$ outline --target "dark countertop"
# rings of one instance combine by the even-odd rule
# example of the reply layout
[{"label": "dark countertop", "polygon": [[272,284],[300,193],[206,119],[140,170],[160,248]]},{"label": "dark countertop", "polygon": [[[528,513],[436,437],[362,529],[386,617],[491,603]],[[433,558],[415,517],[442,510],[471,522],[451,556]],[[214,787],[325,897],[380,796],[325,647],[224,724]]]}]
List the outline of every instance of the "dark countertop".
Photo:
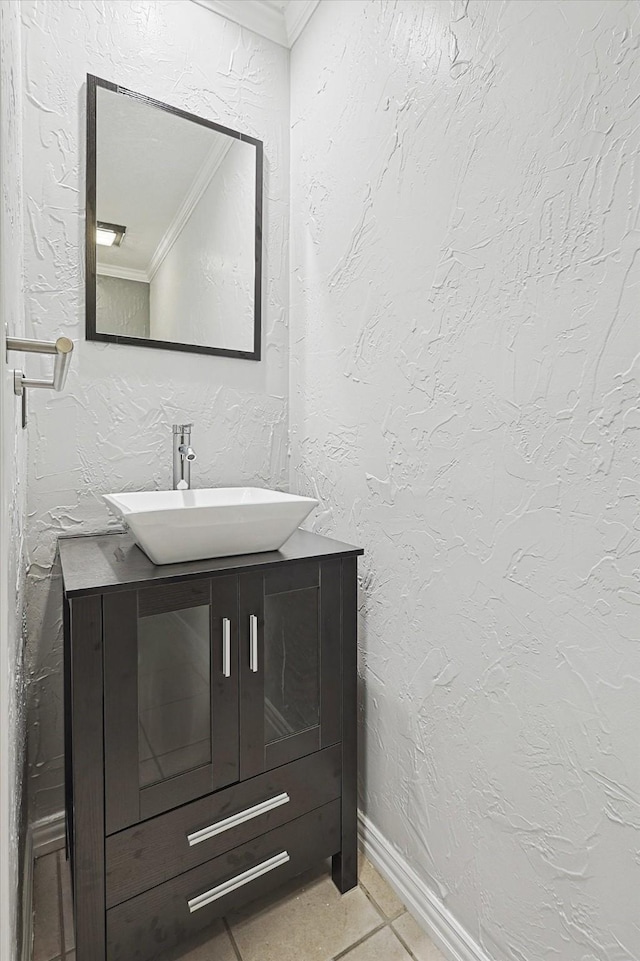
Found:
[{"label": "dark countertop", "polygon": [[334,556],[355,556],[364,554],[363,549],[306,531],[297,530],[280,550],[166,565],[154,565],[136,545],[129,534],[118,533],[60,538],[58,544],[65,592],[68,597],[110,592],[157,584],[169,583],[209,574],[236,573],[250,569],[257,569],[275,564]]}]

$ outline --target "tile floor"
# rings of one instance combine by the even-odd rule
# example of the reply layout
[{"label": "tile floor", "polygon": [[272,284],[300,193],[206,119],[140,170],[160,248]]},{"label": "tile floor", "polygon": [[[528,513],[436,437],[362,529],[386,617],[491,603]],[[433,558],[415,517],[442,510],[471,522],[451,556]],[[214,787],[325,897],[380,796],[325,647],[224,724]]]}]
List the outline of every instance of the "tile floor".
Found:
[{"label": "tile floor", "polygon": [[[339,961],[444,961],[443,957],[404,907],[390,887],[366,859],[361,858],[360,886],[341,897],[330,879],[329,868],[324,865],[286,884],[272,894],[221,920],[201,938],[162,956],[162,961]],[[34,872],[34,944],[33,961],[75,961],[68,866],[63,852],[55,852],[36,860]]]}]

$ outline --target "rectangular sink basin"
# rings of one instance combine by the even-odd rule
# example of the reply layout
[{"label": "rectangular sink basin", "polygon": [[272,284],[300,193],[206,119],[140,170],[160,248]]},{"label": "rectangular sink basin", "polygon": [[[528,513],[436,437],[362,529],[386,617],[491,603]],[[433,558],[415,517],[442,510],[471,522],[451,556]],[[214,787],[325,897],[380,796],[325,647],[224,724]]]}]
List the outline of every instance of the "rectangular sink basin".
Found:
[{"label": "rectangular sink basin", "polygon": [[125,522],[138,546],[144,551],[153,563],[158,565],[250,553],[278,550],[319,502],[315,499],[272,490],[248,487],[193,490],[174,490],[102,495],[111,510]]}]

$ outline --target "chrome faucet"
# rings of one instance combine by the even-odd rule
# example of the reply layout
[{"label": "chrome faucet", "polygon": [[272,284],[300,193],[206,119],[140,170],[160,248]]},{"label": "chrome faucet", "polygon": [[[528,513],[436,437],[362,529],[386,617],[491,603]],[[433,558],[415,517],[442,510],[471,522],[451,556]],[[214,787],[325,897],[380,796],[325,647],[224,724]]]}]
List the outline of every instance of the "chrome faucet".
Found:
[{"label": "chrome faucet", "polygon": [[192,424],[173,424],[173,490],[189,490],[191,486],[191,463],[196,460],[196,455],[190,445]]}]

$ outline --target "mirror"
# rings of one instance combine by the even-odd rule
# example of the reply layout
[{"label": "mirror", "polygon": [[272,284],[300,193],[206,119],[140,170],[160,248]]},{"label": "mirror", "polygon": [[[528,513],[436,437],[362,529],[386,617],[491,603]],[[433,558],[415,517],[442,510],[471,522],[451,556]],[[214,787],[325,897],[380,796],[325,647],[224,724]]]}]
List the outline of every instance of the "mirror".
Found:
[{"label": "mirror", "polygon": [[260,360],[261,335],[262,142],[90,75],[88,79],[86,286],[87,339]]}]

